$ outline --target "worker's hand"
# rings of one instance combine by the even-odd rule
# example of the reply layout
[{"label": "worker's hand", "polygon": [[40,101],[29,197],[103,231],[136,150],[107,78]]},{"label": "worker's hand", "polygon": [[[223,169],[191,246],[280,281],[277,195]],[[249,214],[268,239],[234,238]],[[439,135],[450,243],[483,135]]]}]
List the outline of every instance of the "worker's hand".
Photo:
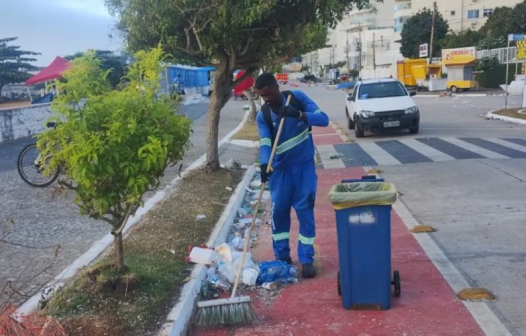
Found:
[{"label": "worker's hand", "polygon": [[263,164],[260,166],[261,172],[261,182],[263,183],[267,183],[269,178],[272,173],[272,171],[271,171],[267,173],[268,164]]},{"label": "worker's hand", "polygon": [[300,118],[301,114],[301,112],[293,107],[289,105],[290,106],[284,106],[280,107],[277,113],[280,117]]}]

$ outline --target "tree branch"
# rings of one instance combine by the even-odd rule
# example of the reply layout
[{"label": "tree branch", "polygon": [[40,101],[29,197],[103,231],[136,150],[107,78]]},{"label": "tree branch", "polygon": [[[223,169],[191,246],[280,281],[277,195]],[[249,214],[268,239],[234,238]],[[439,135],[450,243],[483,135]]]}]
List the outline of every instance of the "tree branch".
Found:
[{"label": "tree branch", "polygon": [[67,188],[71,190],[77,191],[77,188],[67,182],[63,180],[59,180],[58,183],[58,184]]}]

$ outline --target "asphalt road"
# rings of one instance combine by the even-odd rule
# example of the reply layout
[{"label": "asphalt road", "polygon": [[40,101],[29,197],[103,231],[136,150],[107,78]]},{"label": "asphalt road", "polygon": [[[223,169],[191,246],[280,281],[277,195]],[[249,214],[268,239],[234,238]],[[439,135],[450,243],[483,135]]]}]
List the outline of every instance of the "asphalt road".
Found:
[{"label": "asphalt road", "polygon": [[[387,181],[394,183],[402,195],[400,199],[420,223],[431,225],[437,229],[431,236],[469,283],[474,287],[485,287],[496,294],[497,299],[488,305],[514,335],[526,335],[526,251],[524,247],[526,238],[526,205],[524,198],[526,187],[526,126],[486,120],[482,117],[486,112],[504,107],[504,96],[478,97],[454,97],[434,98],[417,96],[415,100],[421,112],[420,134],[411,135],[407,132],[377,135],[373,134],[361,139],[356,139],[353,131],[347,131],[349,138],[357,142],[335,146],[335,150],[343,154],[342,162],[344,166],[354,166],[367,165],[379,167]],[[317,102],[342,129],[347,130],[344,112],[345,93],[319,88],[301,86],[301,89]],[[518,107],[520,97],[510,97],[510,106]]]}]

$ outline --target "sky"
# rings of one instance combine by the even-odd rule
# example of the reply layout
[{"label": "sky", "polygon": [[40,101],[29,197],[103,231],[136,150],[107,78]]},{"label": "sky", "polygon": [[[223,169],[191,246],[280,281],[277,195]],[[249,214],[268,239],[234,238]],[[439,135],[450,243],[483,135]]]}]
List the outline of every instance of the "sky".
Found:
[{"label": "sky", "polygon": [[117,51],[123,50],[123,41],[119,33],[115,28],[116,21],[109,13],[104,4],[104,0],[0,0],[0,38],[11,37],[20,37],[11,45],[19,45],[22,49],[41,53],[33,64],[37,66],[48,66],[56,56],[65,56],[90,49],[99,49]]}]

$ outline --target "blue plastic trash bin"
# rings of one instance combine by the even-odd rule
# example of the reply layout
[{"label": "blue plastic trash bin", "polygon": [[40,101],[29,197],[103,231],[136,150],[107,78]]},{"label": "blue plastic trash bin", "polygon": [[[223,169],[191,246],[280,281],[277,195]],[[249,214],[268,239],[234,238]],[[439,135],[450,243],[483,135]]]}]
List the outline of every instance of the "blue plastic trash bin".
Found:
[{"label": "blue plastic trash bin", "polygon": [[374,180],[368,179],[354,180],[348,184],[346,179],[340,184],[332,186],[329,196],[336,213],[338,248],[340,270],[338,276],[338,291],[342,298],[343,308],[348,309],[362,309],[385,310],[389,309],[391,305],[391,285],[395,286],[395,295],[400,295],[400,281],[399,274],[396,270],[391,281],[391,206],[396,200],[396,189],[392,184],[384,182],[383,179]]}]

